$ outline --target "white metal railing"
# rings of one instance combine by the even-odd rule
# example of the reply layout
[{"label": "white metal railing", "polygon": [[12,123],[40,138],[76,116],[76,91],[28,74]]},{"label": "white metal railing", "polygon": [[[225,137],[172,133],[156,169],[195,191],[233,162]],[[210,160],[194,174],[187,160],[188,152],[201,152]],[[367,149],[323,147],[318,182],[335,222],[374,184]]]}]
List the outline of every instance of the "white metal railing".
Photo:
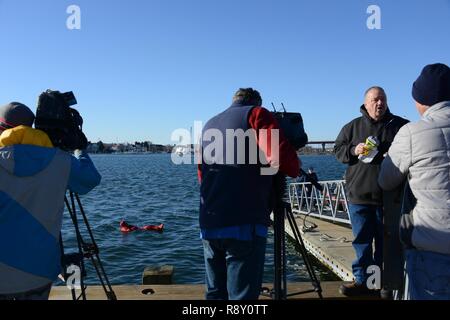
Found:
[{"label": "white metal railing", "polygon": [[298,182],[289,184],[289,198],[293,214],[294,213],[308,215],[324,219],[347,224],[351,224],[348,212],[348,203],[345,191],[345,180],[335,180],[333,181],[324,181],[318,182],[322,188],[322,192],[309,182]]}]

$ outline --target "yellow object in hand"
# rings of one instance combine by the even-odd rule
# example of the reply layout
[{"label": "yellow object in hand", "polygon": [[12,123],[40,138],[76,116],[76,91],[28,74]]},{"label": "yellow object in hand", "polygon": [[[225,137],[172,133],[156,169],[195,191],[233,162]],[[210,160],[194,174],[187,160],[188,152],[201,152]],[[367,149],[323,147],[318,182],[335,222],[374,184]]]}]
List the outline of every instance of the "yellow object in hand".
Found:
[{"label": "yellow object in hand", "polygon": [[378,145],[378,141],[374,137],[370,136],[366,139],[365,146],[363,151],[363,155],[366,156],[368,155],[371,150],[375,149]]}]

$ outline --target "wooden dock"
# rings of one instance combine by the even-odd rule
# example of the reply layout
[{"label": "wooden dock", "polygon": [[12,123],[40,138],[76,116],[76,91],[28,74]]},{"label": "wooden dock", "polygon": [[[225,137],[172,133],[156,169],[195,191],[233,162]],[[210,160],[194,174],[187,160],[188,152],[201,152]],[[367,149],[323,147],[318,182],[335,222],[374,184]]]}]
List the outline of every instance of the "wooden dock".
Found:
[{"label": "wooden dock", "polygon": [[[353,235],[351,229],[348,227],[311,217],[306,217],[307,225],[313,223],[318,226],[311,231],[302,233],[302,237],[305,244],[306,249],[320,261],[324,265],[332,271],[344,281],[352,281],[354,278],[352,272],[352,262],[355,258],[355,254],[352,245]],[[302,230],[304,215],[296,215],[295,219],[300,231]],[[293,238],[293,233],[287,220],[285,221],[285,231]]]},{"label": "wooden dock", "polygon": [[[308,251],[317,258],[320,262],[331,270],[344,281],[349,281],[353,280],[351,264],[354,259],[354,253],[351,242],[354,239],[350,228],[333,223],[311,217],[307,217],[307,225],[313,223],[318,226],[311,231],[302,233],[303,240]],[[204,300],[204,284],[180,285],[159,285],[124,285],[112,286],[115,292],[118,300]],[[344,282],[340,281],[330,281],[328,282],[321,282],[322,292],[324,299],[348,299],[339,293],[339,286]],[[50,296],[50,300],[72,300],[71,291],[62,285],[57,287],[53,287]],[[88,300],[107,300],[101,286],[89,286],[86,292]],[[306,291],[312,289],[311,283],[297,283],[288,283],[288,294]],[[312,292],[289,297],[289,299],[318,299],[317,293]],[[295,220],[301,231],[304,216],[296,214]],[[287,235],[294,236],[287,220],[285,227]],[[274,284],[268,283],[263,286],[271,289]],[[358,299],[374,299],[375,297],[360,297]],[[260,299],[265,300],[271,298],[261,295]]]},{"label": "wooden dock", "polygon": [[[124,285],[112,286],[118,300],[205,300],[205,287],[201,284],[195,284],[191,285]],[[324,299],[347,299],[339,293],[339,286],[343,283],[339,281],[333,281],[329,282],[321,282],[322,292]],[[72,300],[71,291],[64,286],[58,286],[51,289],[50,300]],[[101,286],[89,286],[86,291],[87,300],[106,300],[106,297]],[[287,283],[288,293],[295,293],[312,289],[311,283]],[[318,299],[317,293],[313,292],[289,297],[289,299]],[[272,288],[274,284],[266,283],[263,287]],[[261,295],[259,299],[266,300],[271,298]]]}]

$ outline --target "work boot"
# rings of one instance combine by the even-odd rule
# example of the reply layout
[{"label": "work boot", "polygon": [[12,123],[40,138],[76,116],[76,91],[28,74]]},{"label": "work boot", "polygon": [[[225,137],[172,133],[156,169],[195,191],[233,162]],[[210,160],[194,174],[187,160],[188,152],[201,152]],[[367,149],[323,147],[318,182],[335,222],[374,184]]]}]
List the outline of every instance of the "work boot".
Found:
[{"label": "work boot", "polygon": [[360,284],[354,281],[350,283],[348,283],[342,284],[339,289],[339,290],[341,294],[349,297],[369,295],[373,293],[372,290],[368,289],[366,285],[364,284]]}]

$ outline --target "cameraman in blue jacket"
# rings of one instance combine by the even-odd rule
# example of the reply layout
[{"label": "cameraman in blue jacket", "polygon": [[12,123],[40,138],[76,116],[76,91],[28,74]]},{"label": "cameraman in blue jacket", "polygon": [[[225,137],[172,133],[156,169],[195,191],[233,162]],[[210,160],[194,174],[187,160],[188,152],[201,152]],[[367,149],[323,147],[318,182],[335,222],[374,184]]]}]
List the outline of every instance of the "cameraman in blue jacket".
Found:
[{"label": "cameraman in blue jacket", "polygon": [[86,194],[100,183],[101,177],[87,153],[78,150],[72,155],[54,147],[45,132],[31,128],[35,117],[32,111],[21,103],[13,102],[0,108],[0,300],[44,300],[48,299],[52,283],[61,272],[59,235],[61,230],[64,207],[64,197],[67,189],[80,194]]}]

